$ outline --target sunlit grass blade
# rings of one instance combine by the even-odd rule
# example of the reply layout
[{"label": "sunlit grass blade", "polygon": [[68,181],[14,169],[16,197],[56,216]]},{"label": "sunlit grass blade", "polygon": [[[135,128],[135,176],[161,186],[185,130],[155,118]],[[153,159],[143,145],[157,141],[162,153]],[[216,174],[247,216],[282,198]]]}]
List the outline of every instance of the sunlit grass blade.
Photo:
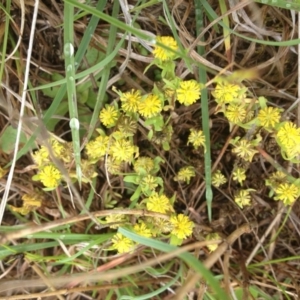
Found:
[{"label": "sunlit grass blade", "polygon": [[[212,200],[213,196],[211,184],[211,178],[212,174],[211,165],[211,153],[210,151],[211,147],[210,140],[209,119],[208,96],[207,88],[204,88],[201,92],[201,108],[202,114],[201,112],[203,132],[205,136],[205,144],[206,150],[204,156],[205,181],[206,195],[206,202],[207,204],[208,218],[211,223],[212,217]],[[203,27],[203,15],[202,4],[196,0],[195,5],[197,35],[201,34],[201,30]],[[205,86],[207,79],[206,69],[200,66],[199,69],[199,73],[200,83]],[[205,47],[201,46],[197,46],[197,52],[201,55],[205,55]]]},{"label": "sunlit grass blade", "polygon": [[[231,63],[231,54],[230,35],[230,31],[226,28],[230,28],[228,15],[225,15],[223,19],[223,21],[226,26],[227,27],[223,27],[223,33],[225,49],[228,63]],[[222,15],[226,13],[227,11],[226,2],[223,0],[219,0],[219,2],[221,13]]]},{"label": "sunlit grass blade", "polygon": [[64,10],[64,50],[65,66],[67,85],[67,90],[69,109],[70,125],[72,137],[77,179],[80,186],[81,186],[82,177],[81,164],[80,143],[79,130],[80,126],[78,114],[76,89],[75,78],[74,41],[74,8],[72,4],[65,3]]}]

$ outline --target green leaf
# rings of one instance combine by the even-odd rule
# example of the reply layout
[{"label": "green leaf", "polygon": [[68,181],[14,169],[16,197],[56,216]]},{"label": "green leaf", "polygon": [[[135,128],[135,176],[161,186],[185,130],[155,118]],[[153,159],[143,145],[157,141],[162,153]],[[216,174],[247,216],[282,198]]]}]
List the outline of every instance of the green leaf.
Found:
[{"label": "green leaf", "polygon": [[[4,153],[9,154],[13,152],[15,148],[16,137],[17,133],[17,129],[16,129],[11,126],[9,126],[2,132],[2,136],[0,138],[0,148]],[[25,144],[27,141],[26,135],[22,132],[21,131],[20,140],[20,145]]]}]

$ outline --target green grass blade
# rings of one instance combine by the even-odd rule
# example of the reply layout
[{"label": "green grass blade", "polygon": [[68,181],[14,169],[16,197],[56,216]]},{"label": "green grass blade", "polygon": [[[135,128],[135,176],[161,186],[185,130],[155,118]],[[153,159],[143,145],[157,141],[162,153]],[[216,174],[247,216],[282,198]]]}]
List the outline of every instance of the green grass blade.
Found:
[{"label": "green grass blade", "polygon": [[75,80],[75,75],[74,42],[74,6],[68,3],[65,3],[64,10],[64,49],[65,67],[67,84],[66,85],[67,89],[70,123],[74,154],[76,169],[76,174],[79,185],[81,187],[82,175],[81,166],[80,143],[80,139],[79,132],[80,126],[77,105],[76,87]]},{"label": "green grass blade", "polygon": [[[201,98],[202,122],[203,132],[205,136],[205,144],[206,150],[204,156],[205,181],[206,195],[206,199],[208,215],[209,223],[212,219],[212,200],[213,196],[211,184],[211,152],[209,122],[209,118],[208,95],[207,88],[204,88],[201,92]],[[197,35],[201,34],[201,29],[203,29],[203,12],[201,3],[199,1],[195,0],[195,7]],[[200,66],[199,69],[199,73],[200,83],[205,86],[207,79],[206,69]],[[205,47],[201,46],[197,46],[197,51],[199,55],[204,56],[205,52]]]}]

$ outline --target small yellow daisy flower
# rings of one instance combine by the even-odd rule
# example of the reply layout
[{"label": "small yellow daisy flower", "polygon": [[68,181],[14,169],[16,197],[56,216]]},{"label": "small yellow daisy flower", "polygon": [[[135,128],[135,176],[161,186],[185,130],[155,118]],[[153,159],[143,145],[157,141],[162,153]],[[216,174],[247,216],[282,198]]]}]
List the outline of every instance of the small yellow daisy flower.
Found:
[{"label": "small yellow daisy flower", "polygon": [[195,149],[196,149],[201,146],[203,146],[205,149],[205,137],[202,130],[190,129],[190,134],[188,138],[188,143],[186,144],[192,143]]},{"label": "small yellow daisy flower", "polygon": [[162,111],[162,106],[161,101],[158,96],[157,96],[153,94],[150,94],[146,96],[146,98],[141,101],[138,106],[138,111],[143,117],[148,118],[152,117],[158,114]]},{"label": "small yellow daisy flower", "polygon": [[36,165],[39,167],[43,165],[48,164],[50,161],[48,149],[44,146],[41,146],[41,148],[33,153],[32,156],[33,159]]},{"label": "small yellow daisy flower", "polygon": [[[106,218],[105,219],[107,224],[108,224],[110,228],[115,229],[116,229],[121,226],[127,221],[127,217],[125,215],[119,214],[113,214],[106,216]],[[113,225],[109,225],[110,223]],[[115,223],[117,224],[114,224]]]},{"label": "small yellow daisy flower", "polygon": [[[161,60],[162,61],[171,60],[175,58],[176,56],[176,54],[164,48],[163,48],[156,44],[154,48],[153,53],[154,57]],[[170,48],[175,51],[177,51],[178,47],[177,43],[173,37],[165,36],[158,36],[156,39],[156,41],[160,43],[165,45],[165,46]]]},{"label": "small yellow daisy flower", "polygon": [[98,136],[96,139],[88,142],[85,148],[89,159],[91,161],[100,159],[101,157],[105,155],[108,149],[109,137],[105,136]]},{"label": "small yellow daisy flower", "polygon": [[134,168],[135,172],[139,174],[143,174],[144,172],[149,173],[154,169],[154,161],[152,158],[144,156],[140,156],[134,163]]},{"label": "small yellow daisy flower", "polygon": [[102,109],[100,113],[99,118],[103,125],[104,125],[109,128],[115,125],[118,119],[118,110],[113,106],[106,106],[106,107]]},{"label": "small yellow daisy flower", "polygon": [[135,151],[135,148],[130,141],[125,139],[120,139],[122,140],[117,140],[113,142],[109,150],[113,158],[118,161],[122,161],[129,162],[133,159],[133,155]]},{"label": "small yellow daisy flower", "polygon": [[291,205],[294,203],[299,196],[299,189],[296,185],[288,183],[282,183],[276,188],[275,189],[276,196],[273,198],[276,200],[281,200],[286,206]]},{"label": "small yellow daisy flower", "polygon": [[135,224],[133,230],[138,234],[145,237],[151,237],[152,235],[151,231],[144,222],[141,221],[139,224]]},{"label": "small yellow daisy flower", "polygon": [[[205,240],[209,241],[220,240],[221,238],[218,233],[212,233],[208,234],[205,238]],[[218,247],[218,244],[209,244],[211,245],[207,245],[207,247],[210,251],[211,252],[215,251]]]},{"label": "small yellow daisy flower", "polygon": [[22,197],[23,203],[22,207],[17,207],[9,205],[12,211],[19,213],[23,215],[27,215],[28,214],[32,211],[42,206],[42,203],[44,199],[41,193],[35,191],[29,194],[24,194]]},{"label": "small yellow daisy flower", "polygon": [[200,85],[197,81],[193,80],[189,80],[187,81],[181,81],[179,84],[179,88],[176,89],[177,99],[180,103],[186,105],[184,106],[188,106],[194,103],[199,99],[201,94],[200,89]]},{"label": "small yellow daisy flower", "polygon": [[174,210],[171,204],[169,199],[163,194],[162,195],[158,195],[158,193],[154,193],[147,199],[146,206],[149,211],[151,211],[161,213],[166,213]]},{"label": "small yellow daisy flower", "polygon": [[193,231],[194,223],[191,221],[190,221],[188,217],[182,214],[178,214],[180,215],[175,215],[170,218],[170,223],[172,224],[173,228],[171,232],[171,234],[176,236],[179,239],[184,239],[191,235]]},{"label": "small yellow daisy flower", "polygon": [[246,178],[246,170],[244,168],[238,167],[239,168],[235,168],[232,174],[233,175],[233,179],[234,181],[238,181],[241,185]]},{"label": "small yellow daisy flower", "polygon": [[60,143],[60,142],[53,138],[51,138],[50,142],[52,149],[53,152],[56,157],[61,158],[62,158],[62,156],[65,150],[65,148],[64,144]]},{"label": "small yellow daisy flower", "polygon": [[242,90],[242,89],[239,85],[230,83],[225,81],[226,82],[220,82],[216,84],[215,90],[211,94],[215,97],[215,101],[220,105],[225,104],[236,101],[237,97],[238,99]]},{"label": "small yellow daisy flower", "polygon": [[174,179],[176,181],[181,181],[185,182],[189,184],[191,178],[195,176],[195,168],[192,166],[188,166],[180,169],[177,175]]},{"label": "small yellow daisy flower", "polygon": [[133,249],[134,245],[134,242],[128,238],[124,236],[120,233],[116,233],[112,239],[112,249],[114,249],[118,251],[119,254],[124,253],[129,251]]},{"label": "small yellow daisy flower", "polygon": [[222,174],[220,170],[218,170],[214,172],[212,176],[212,185],[216,187],[219,187],[227,182],[227,181],[226,177]]},{"label": "small yellow daisy flower", "polygon": [[245,206],[249,206],[251,203],[251,197],[250,192],[255,190],[251,189],[245,189],[243,190],[239,190],[235,195],[234,200],[240,208],[243,208]]},{"label": "small yellow daisy flower", "polygon": [[50,188],[55,188],[59,185],[62,178],[62,176],[59,170],[53,165],[45,165],[40,171],[38,175],[39,175],[39,179],[43,184],[45,187]]},{"label": "small yellow daisy flower", "polygon": [[148,174],[149,175],[144,176],[140,182],[140,186],[143,192],[147,194],[152,193],[158,185],[158,181],[156,177],[153,176]]},{"label": "small yellow daisy flower", "polygon": [[255,150],[250,141],[244,139],[239,141],[234,145],[236,147],[231,151],[236,154],[243,159],[250,162],[252,161],[253,157],[259,151]]},{"label": "small yellow daisy flower", "polygon": [[276,135],[277,142],[279,143],[281,147],[289,158],[293,158],[294,157],[300,153],[300,128],[299,128],[293,123],[289,121],[285,122],[283,122],[283,124],[279,129]]},{"label": "small yellow daisy flower", "polygon": [[226,117],[231,123],[236,124],[241,123],[245,120],[246,116],[246,110],[243,106],[235,104],[231,104],[226,108],[225,115]]},{"label": "small yellow daisy flower", "polygon": [[138,111],[138,107],[141,100],[141,91],[132,89],[130,92],[122,93],[122,96],[121,94],[120,99],[122,103],[122,108],[124,112],[130,113],[134,113]]},{"label": "small yellow daisy flower", "polygon": [[275,171],[277,172],[273,172],[265,181],[266,186],[268,186],[274,190],[277,187],[281,184],[287,182],[287,175],[284,173],[280,171]]},{"label": "small yellow daisy flower", "polygon": [[267,129],[272,128],[274,128],[280,121],[281,116],[279,108],[269,107],[265,107],[259,111],[258,116],[257,116],[261,126]]}]

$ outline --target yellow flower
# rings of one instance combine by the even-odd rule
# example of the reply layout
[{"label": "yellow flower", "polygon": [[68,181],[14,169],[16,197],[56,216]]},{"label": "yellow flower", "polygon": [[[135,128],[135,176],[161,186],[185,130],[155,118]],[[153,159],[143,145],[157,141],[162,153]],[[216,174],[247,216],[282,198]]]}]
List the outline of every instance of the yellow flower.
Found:
[{"label": "yellow flower", "polygon": [[223,174],[222,174],[220,170],[218,170],[214,172],[212,176],[212,185],[216,186],[214,187],[219,187],[227,182],[227,180]]},{"label": "yellow flower", "polygon": [[191,179],[191,177],[194,177],[195,175],[195,168],[191,166],[187,166],[180,169],[177,175],[174,179],[176,181],[183,181],[189,183]]},{"label": "yellow flower", "polygon": [[158,96],[157,96],[153,94],[148,94],[150,95],[147,95],[145,99],[144,99],[139,103],[138,110],[141,115],[146,118],[149,118],[154,116],[158,114],[162,111],[162,106],[161,101]]},{"label": "yellow flower", "polygon": [[[167,49],[163,48],[156,44],[154,48],[153,53],[154,57],[163,61],[174,59],[176,56],[176,54]],[[175,51],[177,51],[178,47],[177,43],[174,38],[167,36],[158,36],[156,39],[156,41],[170,48]]]},{"label": "yellow flower", "polygon": [[130,113],[134,113],[138,111],[138,107],[141,100],[141,91],[132,89],[130,92],[122,93],[122,96],[121,94],[120,99],[122,103],[122,108],[124,112]]},{"label": "yellow flower", "polygon": [[86,148],[86,152],[88,156],[88,159],[92,161],[100,159],[101,157],[105,155],[108,149],[108,147],[109,137],[105,136],[98,136],[96,139],[88,142],[85,148]]},{"label": "yellow flower", "polygon": [[239,168],[235,168],[232,174],[233,174],[233,179],[234,181],[238,181],[241,185],[242,183],[246,178],[246,170],[244,168],[238,167]]},{"label": "yellow flower", "polygon": [[114,175],[121,173],[123,165],[124,165],[122,161],[116,160],[113,158],[109,156],[109,158],[108,156],[106,161],[105,159],[105,167],[109,173],[113,174]]},{"label": "yellow flower", "polygon": [[149,157],[141,156],[134,162],[134,168],[135,172],[139,174],[150,173],[154,168],[154,163],[153,159]]},{"label": "yellow flower", "polygon": [[166,213],[174,210],[171,204],[169,199],[163,194],[161,195],[156,194],[158,193],[154,193],[147,199],[146,206],[149,211],[151,211],[161,213]]},{"label": "yellow flower", "polygon": [[240,96],[242,89],[239,85],[230,83],[225,81],[223,82],[218,82],[212,94],[215,98],[216,102],[220,105],[225,104],[236,101]]},{"label": "yellow flower", "polygon": [[245,206],[249,206],[251,203],[251,199],[250,192],[255,190],[251,189],[245,189],[243,190],[239,190],[235,195],[234,200],[238,205],[241,209],[242,208]]},{"label": "yellow flower", "polygon": [[42,206],[42,201],[43,203],[44,198],[41,193],[35,192],[30,193],[32,194],[26,194],[22,196],[23,203],[22,207],[15,207],[10,205],[9,207],[10,207],[12,211],[19,213],[23,215],[27,215],[28,214],[32,211]]},{"label": "yellow flower", "polygon": [[62,178],[62,176],[59,170],[53,165],[45,165],[40,171],[38,175],[39,179],[43,184],[45,187],[50,188],[55,188],[59,185]]},{"label": "yellow flower", "polygon": [[48,149],[44,146],[41,146],[41,148],[33,153],[32,157],[34,161],[37,166],[41,166],[49,163],[50,162]]},{"label": "yellow flower", "polygon": [[190,129],[190,134],[188,138],[188,143],[186,144],[192,143],[195,148],[196,149],[201,146],[203,146],[205,149],[205,137],[202,130],[200,130]]},{"label": "yellow flower", "polygon": [[244,139],[239,141],[235,144],[235,148],[231,151],[239,156],[246,161],[252,162],[253,157],[258,151],[254,149],[250,141]]},{"label": "yellow flower", "polygon": [[112,239],[112,244],[113,242],[112,249],[118,250],[118,253],[124,253],[129,251],[133,249],[134,245],[134,242],[128,238],[124,236],[120,233],[116,233]]},{"label": "yellow flower", "polygon": [[279,108],[270,107],[266,107],[262,109],[261,109],[258,114],[258,119],[260,123],[260,125],[267,129],[272,128],[274,128],[279,122],[281,117]]},{"label": "yellow flower", "polygon": [[151,230],[147,227],[145,223],[141,221],[139,224],[135,224],[134,228],[133,229],[136,233],[142,236],[147,237],[151,237],[152,235]]},{"label": "yellow flower", "polygon": [[118,120],[117,128],[123,137],[128,137],[132,136],[136,133],[137,129],[137,121],[128,116],[122,115]]},{"label": "yellow flower", "polygon": [[288,158],[292,158],[299,154],[300,152],[300,128],[297,128],[295,124],[289,121],[285,122],[283,122],[283,124],[279,129],[276,136],[277,140],[277,141],[287,155]]},{"label": "yellow flower", "polygon": [[226,118],[232,123],[235,124],[241,123],[245,120],[246,116],[246,110],[243,106],[236,104],[231,104],[226,108],[225,114]]},{"label": "yellow flower", "polygon": [[188,217],[182,214],[178,214],[180,215],[175,215],[170,218],[170,223],[172,224],[173,228],[171,232],[171,234],[176,236],[179,239],[184,239],[191,235],[193,231],[194,223],[191,221],[190,221]]},{"label": "yellow flower", "polygon": [[118,161],[122,161],[129,162],[133,159],[133,155],[135,151],[135,148],[129,140],[121,139],[122,140],[117,140],[113,142],[109,150],[113,158]]},{"label": "yellow flower", "polygon": [[118,110],[113,106],[107,106],[101,110],[99,118],[103,125],[104,124],[107,128],[111,127],[115,125],[118,119]]},{"label": "yellow flower", "polygon": [[281,184],[284,183],[286,183],[287,179],[287,175],[284,173],[280,171],[275,171],[277,172],[273,172],[265,181],[266,186],[268,186],[274,190],[277,187]]},{"label": "yellow flower", "polygon": [[[116,229],[122,225],[124,225],[124,224],[127,220],[126,216],[121,214],[112,214],[107,216],[106,215],[105,221],[106,219],[106,222],[109,226],[110,228],[115,229]],[[117,224],[114,224],[115,223]]]},{"label": "yellow flower", "polygon": [[286,206],[288,205],[292,205],[299,196],[300,192],[299,189],[296,185],[288,183],[282,183],[276,188],[275,189],[276,197],[273,198],[276,200],[281,200]]},{"label": "yellow flower", "polygon": [[144,193],[148,195],[149,193],[151,194],[155,189],[158,185],[158,182],[157,177],[155,177],[151,175],[147,174],[149,175],[144,176],[140,182],[140,185],[141,189]]},{"label": "yellow flower", "polygon": [[50,144],[52,148],[52,150],[55,156],[59,158],[62,158],[62,156],[65,150],[65,148],[64,144],[61,143],[56,140],[57,139],[51,138],[50,140]]},{"label": "yellow flower", "polygon": [[188,106],[194,103],[199,99],[201,94],[200,90],[200,86],[198,82],[194,80],[190,80],[186,81],[182,81],[179,83],[179,87],[180,88],[176,89],[177,99],[180,103],[186,105],[184,106]]},{"label": "yellow flower", "polygon": [[[206,236],[205,240],[209,241],[220,240],[221,238],[218,233],[211,233]],[[210,251],[211,252],[215,251],[218,247],[218,244],[209,244],[211,245],[207,245],[207,247]]]}]

